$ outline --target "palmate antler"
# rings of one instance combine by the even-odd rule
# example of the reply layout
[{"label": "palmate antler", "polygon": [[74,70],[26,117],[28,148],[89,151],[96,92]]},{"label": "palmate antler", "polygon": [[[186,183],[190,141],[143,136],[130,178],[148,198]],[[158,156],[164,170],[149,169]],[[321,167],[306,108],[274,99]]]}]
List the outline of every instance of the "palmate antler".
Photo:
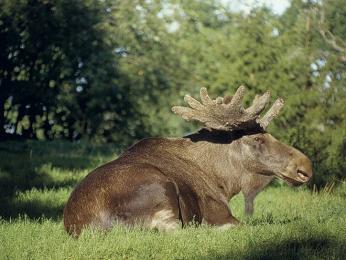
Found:
[{"label": "palmate antler", "polygon": [[188,95],[186,95],[184,99],[190,107],[176,106],[172,107],[172,111],[188,121],[195,120],[205,124],[206,127],[217,130],[231,131],[259,127],[265,129],[269,124],[278,114],[284,103],[283,99],[278,98],[264,116],[260,118],[260,115],[269,101],[271,93],[267,92],[260,96],[256,95],[251,106],[246,109],[243,108],[242,101],[245,91],[245,87],[240,85],[233,97],[227,96],[223,98],[219,97],[213,100],[208,96],[206,88],[201,88],[200,93],[201,103],[195,99]]}]

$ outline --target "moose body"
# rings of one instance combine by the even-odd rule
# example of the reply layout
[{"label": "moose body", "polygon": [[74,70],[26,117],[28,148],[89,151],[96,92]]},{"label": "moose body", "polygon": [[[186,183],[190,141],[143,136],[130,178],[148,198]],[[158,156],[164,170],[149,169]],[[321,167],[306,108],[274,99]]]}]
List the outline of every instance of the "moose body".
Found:
[{"label": "moose body", "polygon": [[[93,226],[107,231],[115,224],[136,225],[163,230],[170,230],[180,228],[191,222],[198,223],[204,223],[224,227],[228,227],[239,223],[232,214],[228,206],[229,200],[242,190],[246,204],[246,212],[251,214],[253,210],[253,200],[257,193],[272,180],[275,176],[295,185],[306,183],[312,175],[311,162],[306,156],[294,148],[281,143],[268,133],[264,132],[264,127],[255,126],[235,129],[231,131],[213,128],[203,129],[197,133],[181,138],[153,138],[145,139],[132,146],[117,159],[94,170],[78,185],[72,193],[64,210],[64,222],[65,228],[70,234],[79,235],[82,229],[87,226]],[[222,101],[222,105],[230,102]]]}]

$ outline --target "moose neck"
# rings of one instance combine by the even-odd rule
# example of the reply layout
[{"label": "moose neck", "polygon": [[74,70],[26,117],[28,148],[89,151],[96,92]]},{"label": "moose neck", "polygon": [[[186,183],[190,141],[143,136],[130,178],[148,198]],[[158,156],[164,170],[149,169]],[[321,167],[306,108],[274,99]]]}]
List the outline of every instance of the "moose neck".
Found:
[{"label": "moose neck", "polygon": [[238,136],[236,135],[228,135],[224,133],[213,133],[202,130],[198,133],[185,137],[190,139],[192,143],[189,147],[189,154],[192,160],[202,169],[209,174],[214,176],[215,185],[220,189],[227,200],[231,199],[233,195],[239,192],[241,188],[241,174],[243,171],[241,163],[239,163],[241,159],[239,147]]}]

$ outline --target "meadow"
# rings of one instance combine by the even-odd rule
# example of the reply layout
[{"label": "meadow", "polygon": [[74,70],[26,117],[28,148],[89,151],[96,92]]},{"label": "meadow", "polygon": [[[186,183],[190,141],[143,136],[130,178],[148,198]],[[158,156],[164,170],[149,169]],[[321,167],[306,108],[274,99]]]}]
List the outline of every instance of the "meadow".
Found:
[{"label": "meadow", "polygon": [[39,142],[35,141],[19,142],[10,141],[0,143],[0,259],[288,259],[346,259],[346,183],[342,182],[312,191],[306,187],[292,188],[277,181],[260,194],[255,201],[255,212],[252,218],[245,217],[243,199],[241,195],[236,196],[230,203],[233,213],[243,224],[235,228],[223,231],[208,226],[192,227],[170,233],[163,233],[135,228],[116,227],[110,232],[105,234],[91,229],[84,231],[78,240],[69,237],[63,229],[62,213],[65,202],[76,183],[92,169],[105,162],[115,158],[120,151],[114,145],[93,145],[82,142],[69,143],[56,141],[50,142]]}]

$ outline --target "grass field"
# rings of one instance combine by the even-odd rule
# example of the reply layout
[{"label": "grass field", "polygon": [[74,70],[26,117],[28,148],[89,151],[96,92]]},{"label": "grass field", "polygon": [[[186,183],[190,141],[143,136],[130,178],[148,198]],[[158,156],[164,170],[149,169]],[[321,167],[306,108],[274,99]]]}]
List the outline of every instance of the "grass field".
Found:
[{"label": "grass field", "polygon": [[71,238],[65,233],[62,223],[62,213],[63,207],[74,185],[94,167],[115,157],[118,150],[110,145],[104,146],[89,145],[82,143],[43,142],[6,142],[0,144],[0,259],[210,259],[346,259],[346,183],[339,183],[330,191],[312,192],[303,187],[294,189],[280,184],[269,187],[256,198],[255,213],[252,218],[246,218],[243,213],[243,199],[239,195],[231,201],[231,207],[235,216],[243,222],[241,226],[224,231],[205,226],[196,228],[192,227],[171,233],[161,233],[153,231],[115,227],[111,232],[104,234],[91,229],[84,232],[78,240]]}]

